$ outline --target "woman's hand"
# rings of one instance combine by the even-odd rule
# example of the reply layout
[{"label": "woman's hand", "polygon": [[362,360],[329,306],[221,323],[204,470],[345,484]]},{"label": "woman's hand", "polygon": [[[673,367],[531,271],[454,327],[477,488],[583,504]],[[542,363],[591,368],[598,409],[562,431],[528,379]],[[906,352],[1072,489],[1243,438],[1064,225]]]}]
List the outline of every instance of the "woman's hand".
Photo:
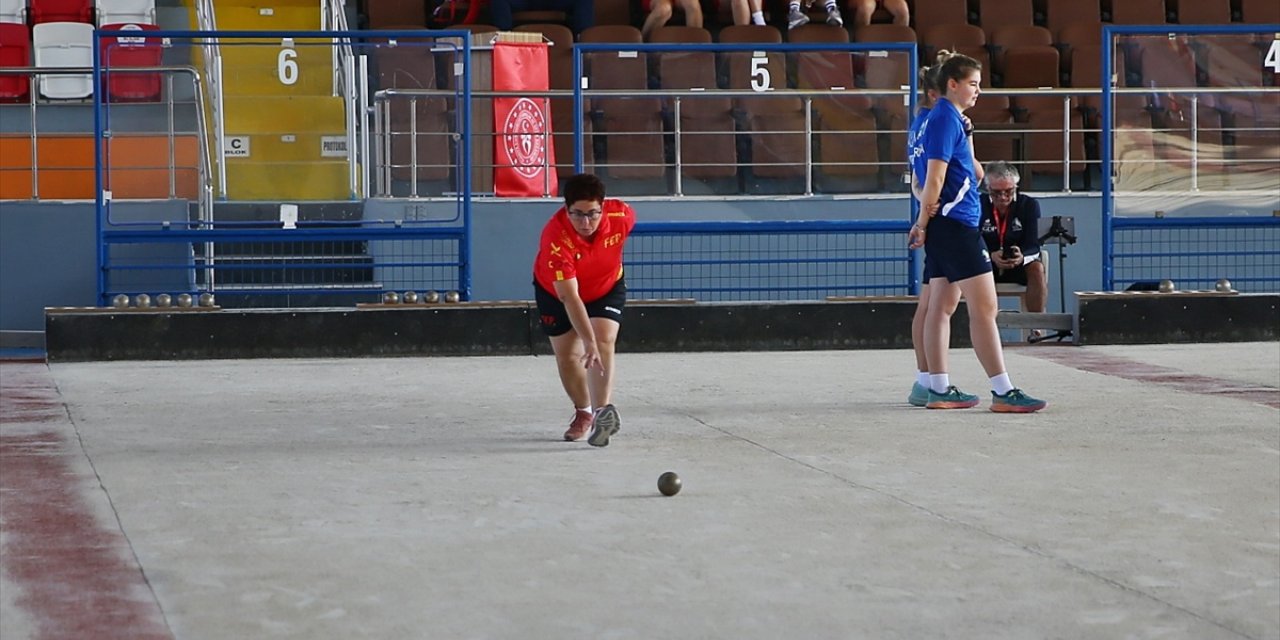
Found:
[{"label": "woman's hand", "polygon": [[599,349],[594,341],[590,341],[584,340],[585,353],[580,360],[581,364],[588,370],[595,369],[603,371],[603,365]]},{"label": "woman's hand", "polygon": [[925,228],[918,225],[912,225],[912,226],[909,232],[909,249],[918,249],[924,245],[926,234]]}]

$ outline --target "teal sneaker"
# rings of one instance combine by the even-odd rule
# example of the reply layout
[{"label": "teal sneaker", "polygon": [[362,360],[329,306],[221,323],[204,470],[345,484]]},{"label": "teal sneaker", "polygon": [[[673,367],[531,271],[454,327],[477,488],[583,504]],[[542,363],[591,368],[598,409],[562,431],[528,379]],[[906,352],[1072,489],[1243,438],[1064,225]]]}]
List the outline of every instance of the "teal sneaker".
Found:
[{"label": "teal sneaker", "polygon": [[956,386],[951,385],[945,393],[940,394],[930,389],[927,402],[925,406],[930,409],[957,409],[970,408],[979,404],[978,396],[961,392]]},{"label": "teal sneaker", "polygon": [[929,397],[929,389],[916,382],[913,385],[907,401],[911,406],[922,407],[927,405]]},{"label": "teal sneaker", "polygon": [[992,392],[993,400],[990,408],[992,412],[1014,413],[1030,413],[1038,411],[1046,407],[1047,402],[1029,396],[1019,389],[1015,388],[1003,395]]}]

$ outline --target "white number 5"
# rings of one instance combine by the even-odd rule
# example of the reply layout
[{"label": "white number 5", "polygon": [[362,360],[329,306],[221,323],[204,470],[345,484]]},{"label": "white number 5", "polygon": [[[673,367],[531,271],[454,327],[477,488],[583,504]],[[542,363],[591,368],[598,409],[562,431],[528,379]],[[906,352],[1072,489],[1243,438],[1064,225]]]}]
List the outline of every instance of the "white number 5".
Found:
[{"label": "white number 5", "polygon": [[1265,57],[1263,65],[1272,69],[1275,73],[1280,74],[1280,39],[1272,41],[1268,52]]},{"label": "white number 5", "polygon": [[299,73],[299,68],[296,61],[297,55],[296,51],[292,49],[286,48],[281,50],[278,56],[278,77],[281,83],[285,85],[292,85],[297,82]]},{"label": "white number 5", "polygon": [[766,91],[770,89],[771,81],[771,75],[767,65],[768,61],[766,57],[753,57],[751,60],[751,87],[753,91],[760,92]]}]

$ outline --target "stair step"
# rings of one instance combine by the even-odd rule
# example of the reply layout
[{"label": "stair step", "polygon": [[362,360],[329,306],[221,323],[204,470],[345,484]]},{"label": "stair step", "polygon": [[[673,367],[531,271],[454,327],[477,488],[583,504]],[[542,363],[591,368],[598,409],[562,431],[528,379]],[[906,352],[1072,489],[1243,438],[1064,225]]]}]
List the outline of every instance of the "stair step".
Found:
[{"label": "stair step", "polygon": [[315,133],[330,134],[346,132],[345,107],[341,98],[328,96],[226,96],[224,100],[225,118],[227,135],[262,133],[290,134]]},{"label": "stair step", "polygon": [[1065,313],[1039,313],[1008,311],[1001,311],[997,316],[997,326],[1013,329],[1042,329],[1069,330],[1073,329],[1074,315]]},{"label": "stair step", "polygon": [[283,162],[271,163],[229,162],[227,166],[228,198],[235,200],[277,201],[302,200],[346,200],[353,197],[348,182],[348,167],[346,161],[314,161],[310,162]]},{"label": "stair step", "polygon": [[219,0],[215,12],[215,18],[219,30],[268,30],[279,31],[320,30],[321,11],[319,3],[313,3],[309,6],[288,6],[281,3],[262,2],[261,6],[247,7],[225,3]]},{"label": "stair step", "polygon": [[[333,91],[333,65],[331,41],[326,39],[310,39],[298,40],[286,47],[279,38],[258,40],[223,39],[222,55],[225,95],[331,95]],[[293,51],[291,55],[282,53],[287,48]]]}]

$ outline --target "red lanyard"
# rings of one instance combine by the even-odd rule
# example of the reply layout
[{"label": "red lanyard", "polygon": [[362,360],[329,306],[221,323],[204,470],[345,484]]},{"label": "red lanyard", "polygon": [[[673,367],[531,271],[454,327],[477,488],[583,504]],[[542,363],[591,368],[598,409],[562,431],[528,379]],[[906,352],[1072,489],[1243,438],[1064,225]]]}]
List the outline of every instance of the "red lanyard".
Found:
[{"label": "red lanyard", "polygon": [[995,222],[998,234],[999,247],[1004,248],[1004,240],[1008,224],[1008,218],[1011,217],[1010,214],[1006,214],[1004,221],[1002,222],[999,210],[993,204],[992,209],[994,222]]}]

